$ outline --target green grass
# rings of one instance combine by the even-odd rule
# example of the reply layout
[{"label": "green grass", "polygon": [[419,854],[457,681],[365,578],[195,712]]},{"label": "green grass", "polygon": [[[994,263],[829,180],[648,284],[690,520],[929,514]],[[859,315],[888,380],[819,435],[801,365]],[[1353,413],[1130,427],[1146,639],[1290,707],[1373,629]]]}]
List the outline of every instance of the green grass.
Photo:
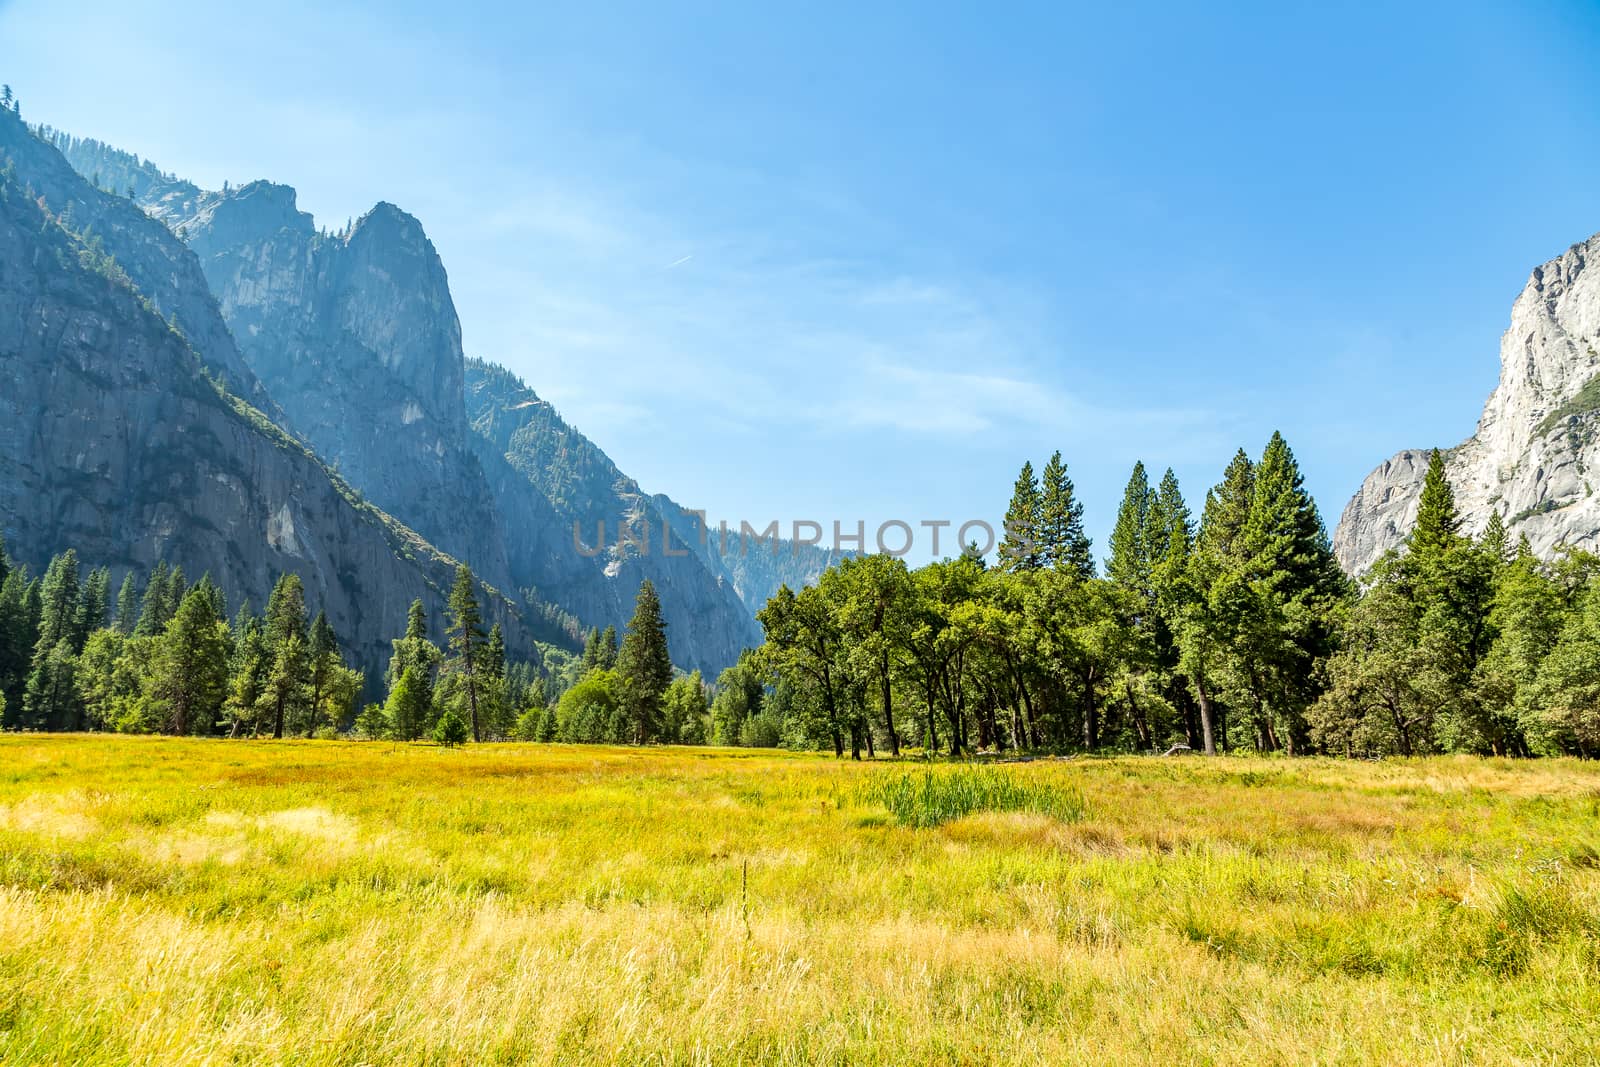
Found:
[{"label": "green grass", "polygon": [[465,746],[0,736],[0,1064],[953,1063],[1595,1063],[1600,1045],[1600,765],[1454,758],[1374,763],[1201,757],[1052,760],[984,768],[842,761],[780,752],[527,745]]},{"label": "green grass", "polygon": [[1082,795],[1074,788],[1048,785],[1002,769],[968,766],[883,774],[869,785],[861,794],[866,802],[885,806],[900,825],[921,828],[933,827],[980,812],[1036,812],[1064,822],[1077,822],[1086,812]]}]

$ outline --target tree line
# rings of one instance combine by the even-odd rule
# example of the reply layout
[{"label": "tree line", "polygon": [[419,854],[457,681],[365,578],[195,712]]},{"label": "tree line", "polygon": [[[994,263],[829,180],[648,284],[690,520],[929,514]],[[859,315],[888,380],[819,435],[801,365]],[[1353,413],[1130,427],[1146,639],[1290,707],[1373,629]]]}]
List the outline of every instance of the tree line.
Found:
[{"label": "tree line", "polygon": [[[1347,756],[1463,752],[1507,755],[1600,754],[1600,557],[1571,549],[1544,563],[1523,543],[1512,548],[1498,514],[1478,538],[1464,535],[1439,453],[1432,455],[1414,532],[1357,583],[1342,573],[1288,442],[1275,433],[1257,460],[1240,450],[1207,493],[1197,522],[1170,468],[1153,487],[1142,463],[1135,465],[1118,511],[1102,576],[1098,573],[1074,487],[1058,452],[1038,475],[1025,463],[1015,484],[996,564],[989,567],[975,550],[915,569],[884,555],[846,559],[810,588],[780,591],[759,614],[767,643],[720,681],[714,707],[761,714],[762,701],[786,692],[779,731],[787,742],[861,754],[911,743],[957,755],[977,750],[1165,751],[1179,745],[1207,753],[1230,749]],[[744,674],[765,683],[732,698]],[[738,727],[720,723],[719,740],[735,736]]]},{"label": "tree line", "polygon": [[383,677],[384,700],[362,705],[367,678],[348,663],[326,614],[309,615],[302,580],[294,573],[281,575],[259,615],[246,601],[230,619],[224,594],[208,575],[191,585],[180,568],[158,563],[143,581],[129,571],[113,599],[108,568],[84,570],[74,549],[55,556],[39,578],[8,557],[0,540],[0,722],[6,729],[156,733],[237,738],[348,735],[409,741],[428,737],[446,744],[507,738],[641,743],[701,739],[707,699],[698,673],[674,681],[658,597],[648,580],[640,588],[636,613],[619,645],[614,628],[591,632],[582,659],[546,647],[543,664],[508,662],[500,625],[485,628],[471,569],[459,566],[446,605],[443,641],[435,644],[422,600],[413,601]]},{"label": "tree line", "polygon": [[459,567],[437,643],[421,600],[414,602],[383,677],[383,701],[361,704],[366,679],[348,665],[325,615],[309,616],[300,578],[284,574],[259,615],[246,604],[229,620],[222,591],[207,577],[189,587],[180,569],[158,564],[142,585],[129,573],[112,599],[105,567],[82,573],[75,552],[64,552],[36,579],[0,551],[0,720],[9,729],[157,732],[238,737],[347,734],[364,738],[714,744],[819,748],[857,757],[914,746],[929,752],[1234,750],[1355,756],[1447,753],[1600,755],[1600,557],[1574,549],[1540,561],[1524,539],[1512,547],[1498,513],[1476,538],[1464,534],[1440,455],[1432,454],[1413,532],[1357,582],[1342,574],[1290,447],[1275,433],[1256,460],[1239,450],[1194,516],[1170,468],[1154,486],[1141,462],[1128,480],[1101,573],[1084,530],[1083,508],[1059,452],[1037,473],[1025,462],[1013,487],[1003,538],[992,564],[975,548],[916,569],[887,554],[847,557],[800,591],[782,587],[758,614],[766,640],[708,684],[672,668],[657,590],[645,580],[625,631],[590,629],[581,654],[541,645],[539,662],[509,662],[498,625],[485,631],[470,569]]}]

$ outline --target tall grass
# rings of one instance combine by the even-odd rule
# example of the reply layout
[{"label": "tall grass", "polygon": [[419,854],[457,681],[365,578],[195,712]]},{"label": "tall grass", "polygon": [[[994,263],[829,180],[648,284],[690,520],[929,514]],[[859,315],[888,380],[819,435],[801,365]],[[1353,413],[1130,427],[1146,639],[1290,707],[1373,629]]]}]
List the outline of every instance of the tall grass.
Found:
[{"label": "tall grass", "polygon": [[861,791],[864,802],[885,806],[901,826],[927,829],[980,812],[1036,812],[1067,823],[1083,820],[1087,810],[1083,795],[1075,788],[1026,779],[1010,771],[990,767],[958,766],[910,772],[886,772]]},{"label": "tall grass", "polygon": [[1127,758],[982,767],[879,765],[778,751],[509,744],[467,746],[0,735],[0,1066],[241,1064],[340,1067],[356,1064],[1027,1064],[1591,1064],[1600,1062],[1600,763],[1442,758],[1382,761]]}]

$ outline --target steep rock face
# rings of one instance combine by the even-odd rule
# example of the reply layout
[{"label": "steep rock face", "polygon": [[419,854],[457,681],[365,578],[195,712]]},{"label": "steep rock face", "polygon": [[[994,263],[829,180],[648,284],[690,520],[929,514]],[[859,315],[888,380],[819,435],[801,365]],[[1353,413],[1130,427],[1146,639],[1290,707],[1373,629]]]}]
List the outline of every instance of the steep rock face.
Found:
[{"label": "steep rock face", "polygon": [[[1480,532],[1493,512],[1499,512],[1514,538],[1525,534],[1536,552],[1547,556],[1564,544],[1592,550],[1600,546],[1600,469],[1600,257],[1600,234],[1534,270],[1512,309],[1510,326],[1502,337],[1500,381],[1484,408],[1474,436],[1445,454],[1446,468],[1467,532]],[[1428,458],[1426,450],[1401,451],[1369,475],[1344,512],[1334,538],[1334,549],[1346,570],[1358,574],[1405,539],[1413,525]]]},{"label": "steep rock face", "polygon": [[[105,194],[84,179],[50,141],[35,136],[14,113],[0,108],[0,149],[10,158],[24,189],[43,199],[47,208],[68,229],[92,244],[98,240],[165,320],[180,329],[210,370],[222,379],[230,391],[280,421],[281,413],[239,351],[194,255],[180,242],[174,240],[168,227],[125,197]],[[126,188],[129,180],[118,171],[119,188]],[[64,142],[70,139],[47,131],[46,137]]]},{"label": "steep rock face", "polygon": [[[666,497],[648,497],[596,447],[509,373],[494,365],[468,362],[464,405],[460,333],[443,268],[416,219],[384,203],[343,234],[322,234],[296,205],[294,189],[265,182],[210,193],[102,142],[55,135],[76,168],[131,194],[193,247],[248,362],[283,406],[292,425],[362,491],[443,548],[468,558],[483,576],[523,597],[526,621],[537,637],[568,644],[581,627],[626,624],[640,579],[650,577],[662,595],[675,663],[713,673],[761,638],[752,616],[784,580],[795,586],[813,580],[833,557],[817,548],[725,558],[698,537],[697,519]],[[590,532],[606,520],[608,549],[591,557],[574,547],[573,523]],[[650,550],[615,546],[618,521],[652,530]],[[682,539],[667,556],[660,542],[664,522]]]},{"label": "steep rock face", "polygon": [[[467,404],[481,460],[489,474],[502,512],[519,535],[511,543],[511,567],[520,587],[531,588],[540,600],[559,604],[586,625],[622,627],[631,616],[640,581],[650,579],[661,597],[670,650],[677,666],[714,673],[733,662],[743,648],[760,643],[760,632],[731,585],[708,570],[703,559],[678,537],[665,542],[666,515],[594,445],[562,421],[553,409],[504,368],[471,359],[467,364]],[[618,526],[625,522],[647,544],[619,544]],[[604,547],[598,541],[599,523],[605,522]]]},{"label": "steep rock face", "polygon": [[189,241],[246,361],[300,434],[362,492],[445,551],[466,560],[490,582],[504,586],[510,581],[503,535],[484,474],[469,448],[462,398],[463,358],[460,329],[443,266],[417,220],[389,204],[380,204],[340,236],[318,233],[310,216],[297,210],[293,188],[256,181],[238,189],[195,197],[157,196],[149,206]]},{"label": "steep rock face", "polygon": [[[200,356],[124,272],[58,225],[25,189],[30,173],[8,156],[16,171],[0,181],[0,524],[13,554],[36,567],[61,548],[74,547],[87,562],[146,573],[161,558],[182,566],[193,578],[209,571],[237,603],[248,597],[259,609],[280,572],[300,573],[313,608],[324,610],[353,658],[372,675],[387,661],[390,639],[403,629],[408,603],[420,595],[437,621],[452,577],[453,562],[372,505],[360,503],[304,445],[204,375]],[[487,615],[507,625],[510,644],[528,647],[508,602],[486,591]],[[68,190],[76,203],[104,196],[86,187]]]}]

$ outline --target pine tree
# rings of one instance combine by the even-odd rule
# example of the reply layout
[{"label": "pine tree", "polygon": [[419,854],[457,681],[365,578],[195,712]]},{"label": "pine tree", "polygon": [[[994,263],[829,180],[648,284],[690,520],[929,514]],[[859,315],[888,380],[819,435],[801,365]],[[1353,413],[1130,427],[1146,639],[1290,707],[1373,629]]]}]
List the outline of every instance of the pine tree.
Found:
[{"label": "pine tree", "polygon": [[269,668],[262,698],[268,703],[273,723],[274,739],[283,739],[286,723],[303,704],[307,653],[306,610],[302,580],[292,572],[281,575],[270,594],[265,616],[264,639]]},{"label": "pine tree", "polygon": [[587,633],[581,664],[581,673],[586,674],[601,667],[600,631],[592,626]]},{"label": "pine tree", "polygon": [[109,572],[103,567],[90,570],[84,584],[74,623],[76,649],[81,652],[90,634],[106,625],[107,619],[109,587]]},{"label": "pine tree", "polygon": [[1236,453],[1225,470],[1222,482],[1208,491],[1200,528],[1200,542],[1204,549],[1218,561],[1236,561],[1242,557],[1242,537],[1254,497],[1255,465],[1241,448]]},{"label": "pine tree", "polygon": [[1497,567],[1509,562],[1513,557],[1509,540],[1509,535],[1499,512],[1495,510],[1491,514],[1479,539],[1480,545]]},{"label": "pine tree", "polygon": [[471,735],[475,742],[482,741],[479,705],[479,680],[477,673],[485,642],[481,615],[474,588],[474,578],[469,568],[463,564],[458,566],[454,585],[449,599],[450,623],[448,630],[453,670],[459,673],[463,681],[470,711]]},{"label": "pine tree", "polygon": [[501,626],[497,621],[491,628],[485,649],[484,666],[484,673],[487,678],[498,681],[504,680],[506,671],[506,659],[504,638]]},{"label": "pine tree", "polygon": [[25,727],[41,730],[64,730],[78,728],[81,718],[81,703],[75,681],[77,658],[72,648],[70,636],[64,636],[54,645],[36,652],[23,695],[23,719]]},{"label": "pine tree", "polygon": [[227,625],[216,614],[214,602],[206,590],[198,586],[186,594],[158,642],[147,692],[161,710],[166,729],[176,735],[211,732],[228,694]]},{"label": "pine tree", "polygon": [[324,612],[319,611],[312,624],[308,644],[309,669],[311,693],[306,730],[307,738],[315,736],[319,714],[336,680],[337,672],[344,668],[337,640]]},{"label": "pine tree", "polygon": [[40,610],[37,638],[37,648],[41,654],[46,653],[64,638],[71,645],[75,638],[80,599],[80,586],[78,558],[74,550],[70,549],[51,560],[40,586]]},{"label": "pine tree", "polygon": [[[386,703],[394,735],[398,740],[412,740],[424,736],[430,728],[434,703],[435,676],[443,654],[427,637],[427,618],[422,602],[419,598],[410,606],[405,637],[392,642],[393,652],[386,676],[389,698]],[[409,673],[405,691],[397,698],[395,694]]]},{"label": "pine tree", "polygon": [[1437,448],[1431,452],[1420,498],[1416,522],[1407,542],[1408,552],[1420,560],[1432,560],[1457,545],[1459,538],[1459,520],[1455,505],[1453,491],[1446,476],[1443,457]]},{"label": "pine tree", "polygon": [[1191,514],[1184,499],[1177,479],[1171,468],[1167,468],[1152,500],[1152,506],[1148,523],[1149,535],[1148,550],[1152,568],[1159,568],[1165,565],[1169,571],[1182,566],[1193,547],[1194,533]]},{"label": "pine tree", "polygon": [[193,588],[201,593],[218,621],[226,621],[227,617],[226,602],[226,597],[223,591],[211,578],[209,572],[203,575],[200,580]]},{"label": "pine tree", "polygon": [[166,561],[158,561],[147,581],[142,599],[139,617],[133,631],[135,636],[150,637],[159,634],[171,617],[176,605],[172,599],[169,582],[170,572]]},{"label": "pine tree", "polygon": [[1043,564],[1075,572],[1085,579],[1094,578],[1095,569],[1090,540],[1083,530],[1083,504],[1076,499],[1074,486],[1061,459],[1060,451],[1055,451],[1042,473],[1039,540]]},{"label": "pine tree", "polygon": [[1303,713],[1317,695],[1312,670],[1315,659],[1331,650],[1332,632],[1329,611],[1346,590],[1346,582],[1334,558],[1316,506],[1305,489],[1298,465],[1282,434],[1274,432],[1257,467],[1250,511],[1242,532],[1242,577],[1248,584],[1251,601],[1241,604],[1240,647],[1268,746],[1281,745],[1294,756],[1303,735]]},{"label": "pine tree", "polygon": [[1041,520],[1040,488],[1030,461],[1025,461],[1015,483],[1012,498],[1004,518],[1004,531],[999,550],[1000,568],[1007,571],[1038,570],[1044,563],[1039,541]]},{"label": "pine tree", "polygon": [[35,598],[38,584],[30,582],[26,568],[13,565],[0,585],[0,692],[5,695],[10,716],[1,722],[7,729],[21,724],[24,689],[30,671],[37,634]]},{"label": "pine tree", "polygon": [[660,603],[652,583],[647,579],[641,583],[634,614],[630,622],[618,656],[617,672],[621,685],[621,711],[634,745],[659,739],[662,720],[662,701],[672,680],[672,669]]},{"label": "pine tree", "polygon": [[253,735],[257,733],[261,719],[260,712],[273,660],[267,646],[263,621],[249,612],[248,605],[243,605],[232,629],[235,647],[230,666],[229,690],[224,706],[231,723],[230,736],[237,736],[247,725]]},{"label": "pine tree", "polygon": [[138,608],[139,596],[135,574],[130,570],[125,576],[118,593],[116,605],[115,626],[118,631],[126,635],[132,635],[138,622]]},{"label": "pine tree", "polygon": [[34,649],[22,703],[24,723],[34,729],[67,729],[79,719],[79,703],[73,683],[74,659],[78,651],[76,627],[80,600],[79,566],[76,551],[69,549],[52,560],[38,588],[39,609]]},{"label": "pine tree", "polygon": [[608,625],[600,636],[597,647],[597,665],[600,670],[613,670],[616,666],[619,647],[617,633],[614,626]]},{"label": "pine tree", "polygon": [[406,668],[390,689],[385,707],[386,716],[395,739],[407,741],[421,737],[431,709],[431,686],[427,684],[419,668],[412,666]]},{"label": "pine tree", "polygon": [[1149,486],[1143,462],[1136,462],[1129,479],[1109,542],[1110,552],[1106,568],[1107,578],[1128,590],[1143,592],[1149,588],[1151,560],[1149,525],[1154,495]]}]

